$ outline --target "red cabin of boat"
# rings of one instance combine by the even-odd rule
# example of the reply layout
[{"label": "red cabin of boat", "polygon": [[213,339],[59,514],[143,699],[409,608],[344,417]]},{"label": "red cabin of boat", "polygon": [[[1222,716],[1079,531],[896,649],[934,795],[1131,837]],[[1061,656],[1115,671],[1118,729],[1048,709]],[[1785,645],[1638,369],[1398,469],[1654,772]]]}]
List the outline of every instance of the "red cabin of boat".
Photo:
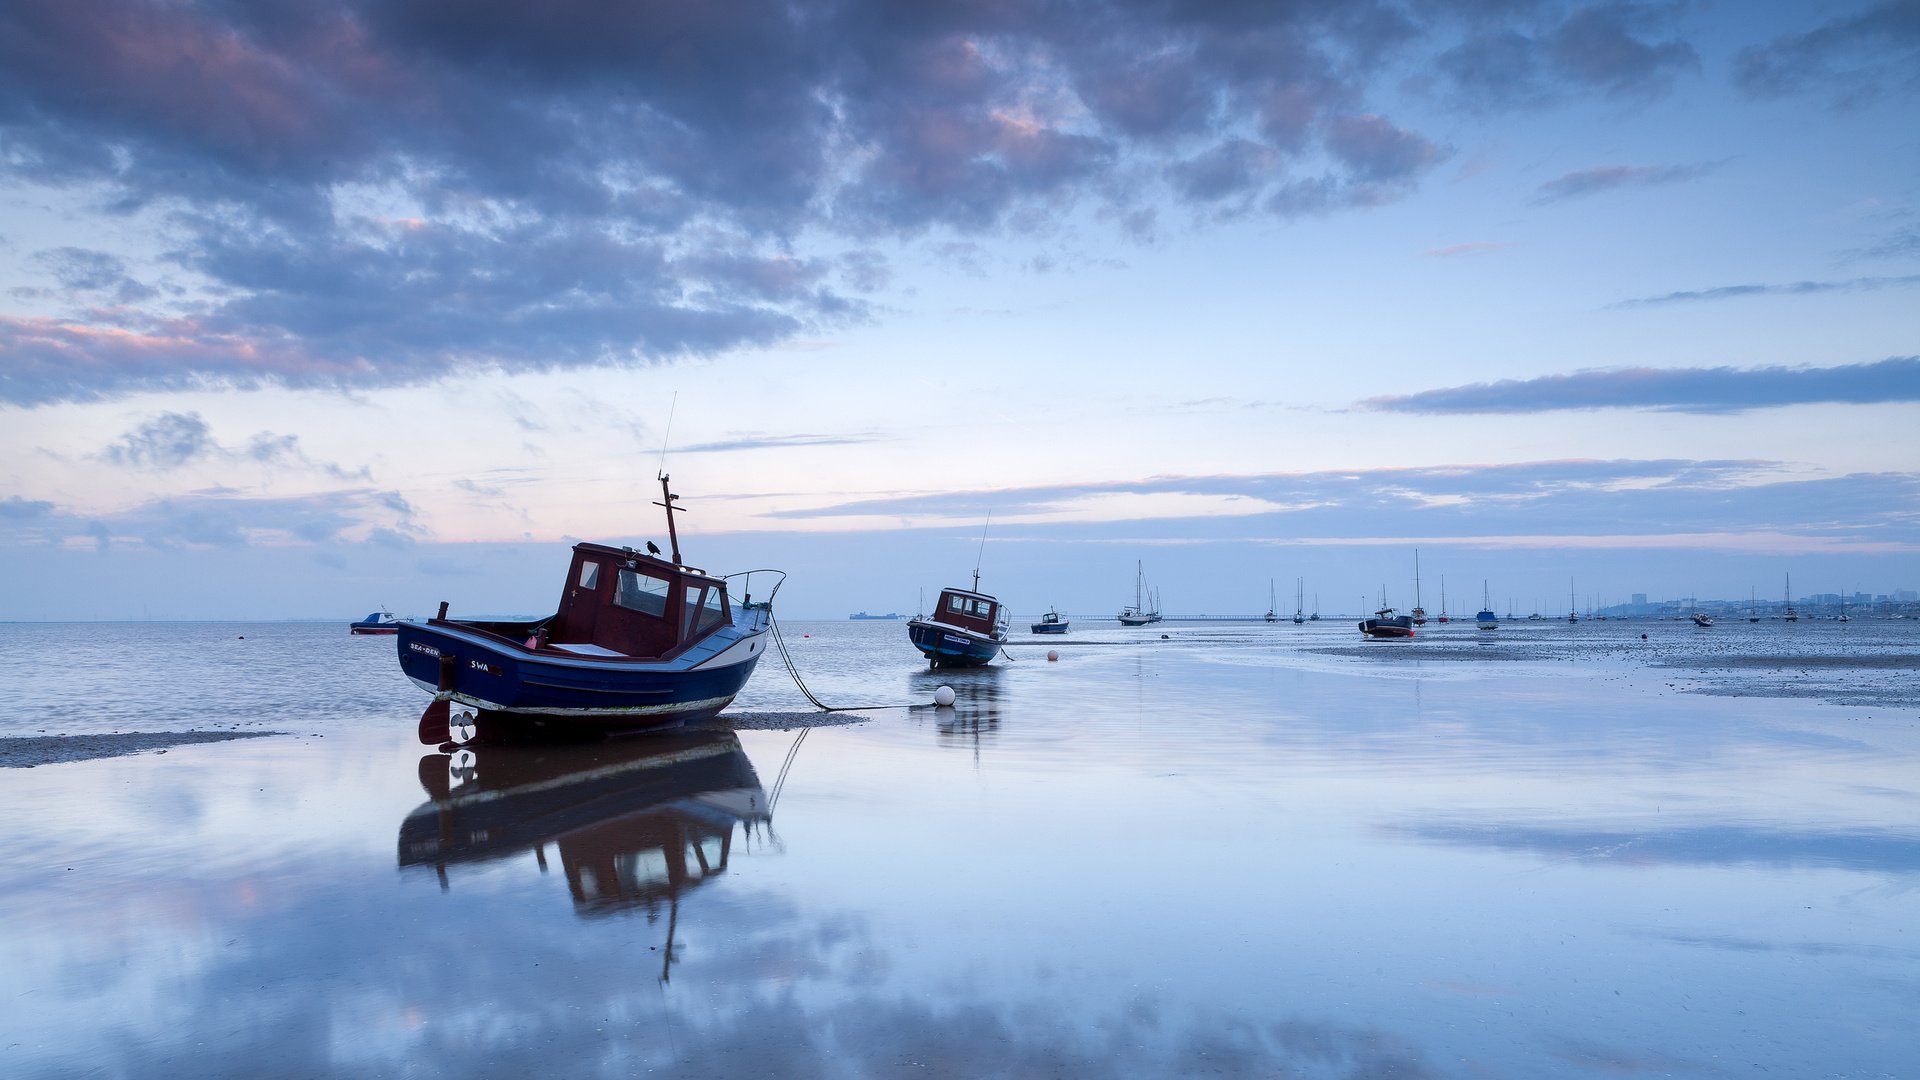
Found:
[{"label": "red cabin of boat", "polygon": [[965,590],[945,589],[941,593],[931,620],[991,637],[996,631],[999,604],[993,597]]},{"label": "red cabin of boat", "polygon": [[582,542],[574,547],[574,556],[557,611],[544,630],[548,647],[590,655],[616,655],[645,659],[670,658],[732,620],[725,581],[695,568],[680,566],[635,550]]}]

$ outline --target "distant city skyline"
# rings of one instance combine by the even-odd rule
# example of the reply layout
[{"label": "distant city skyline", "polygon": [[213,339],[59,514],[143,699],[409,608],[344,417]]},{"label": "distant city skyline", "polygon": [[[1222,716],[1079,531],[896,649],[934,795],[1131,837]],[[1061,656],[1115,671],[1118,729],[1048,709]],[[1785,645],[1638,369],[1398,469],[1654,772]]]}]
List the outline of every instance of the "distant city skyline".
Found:
[{"label": "distant city skyline", "polygon": [[990,513],[984,583],[1021,611],[1118,609],[1142,560],[1172,609],[1264,611],[1268,584],[1304,576],[1330,612],[1380,592],[1411,606],[1413,550],[1422,551],[1423,596],[1512,597],[1739,594],[1920,585],[1920,144],[1920,26],[1909,0],[1819,5],[1440,0],[1204,7],[1025,3],[906,10],[889,3],[575,7],[20,0],[0,18],[0,619],[355,616],[372,607],[536,612],[554,603],[567,542],[657,539],[655,475],[664,465],[684,499],[688,558],[716,570],[781,565],[794,618],[894,609],[969,574]]}]

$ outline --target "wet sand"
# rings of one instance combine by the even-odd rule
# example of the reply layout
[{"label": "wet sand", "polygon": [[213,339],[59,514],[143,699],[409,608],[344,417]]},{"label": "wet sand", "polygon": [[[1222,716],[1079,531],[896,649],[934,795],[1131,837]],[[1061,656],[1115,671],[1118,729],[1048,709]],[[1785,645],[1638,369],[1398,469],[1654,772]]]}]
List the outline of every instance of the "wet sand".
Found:
[{"label": "wet sand", "polygon": [[288,733],[271,731],[261,732],[163,731],[159,732],[13,737],[0,737],[0,768],[31,768],[42,765],[76,762],[120,756],[151,751],[164,754],[169,747],[283,735]]}]

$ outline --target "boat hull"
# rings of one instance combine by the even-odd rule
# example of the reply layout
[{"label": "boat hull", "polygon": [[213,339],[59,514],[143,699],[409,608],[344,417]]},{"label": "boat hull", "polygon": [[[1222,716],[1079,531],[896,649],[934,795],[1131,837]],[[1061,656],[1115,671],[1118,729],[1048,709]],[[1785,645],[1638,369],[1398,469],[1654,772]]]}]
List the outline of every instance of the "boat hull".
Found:
[{"label": "boat hull", "polygon": [[1064,621],[1050,623],[1044,622],[1031,624],[1031,632],[1035,634],[1048,634],[1063,635],[1068,632],[1069,623]]},{"label": "boat hull", "polygon": [[369,636],[380,635],[394,635],[398,633],[398,627],[393,625],[379,626],[370,626],[350,625],[350,635],[365,635]]},{"label": "boat hull", "polygon": [[1404,615],[1396,618],[1361,620],[1358,625],[1361,632],[1367,636],[1377,638],[1411,638],[1414,634],[1412,620]]},{"label": "boat hull", "polygon": [[611,731],[668,726],[714,716],[730,703],[750,677],[763,651],[766,624],[756,618],[715,633],[705,647],[666,660],[570,655],[550,647],[536,651],[451,620],[400,623],[396,646],[403,671],[412,681],[441,699],[489,714],[555,719]]},{"label": "boat hull", "polygon": [[992,636],[934,620],[913,619],[908,624],[909,638],[913,645],[936,667],[974,667],[987,665],[998,656],[1005,640],[1004,636]]}]

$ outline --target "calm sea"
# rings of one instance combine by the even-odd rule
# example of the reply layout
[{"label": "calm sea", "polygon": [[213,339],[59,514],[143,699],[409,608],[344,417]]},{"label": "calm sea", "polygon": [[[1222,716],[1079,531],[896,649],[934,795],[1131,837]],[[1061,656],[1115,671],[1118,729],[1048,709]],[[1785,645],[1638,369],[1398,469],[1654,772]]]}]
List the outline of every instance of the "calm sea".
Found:
[{"label": "calm sea", "polygon": [[[1917,622],[1686,625],[1668,622],[1435,627],[1411,643],[1363,643],[1347,619],[1306,626],[1080,624],[1060,641],[1017,634],[1011,660],[981,672],[929,673],[905,641],[905,622],[787,623],[783,633],[809,686],[836,705],[924,702],[949,683],[958,707],[879,711],[857,725],[641,737],[582,747],[482,747],[445,754],[414,739],[424,695],[399,676],[392,638],[349,638],[342,624],[80,624],[0,626],[6,700],[0,736],[238,729],[286,734],[0,772],[0,1068],[5,1076],[544,1076],[1914,1077],[1920,1069],[1920,724]],[[737,710],[806,710],[776,655],[757,672]]]}]

